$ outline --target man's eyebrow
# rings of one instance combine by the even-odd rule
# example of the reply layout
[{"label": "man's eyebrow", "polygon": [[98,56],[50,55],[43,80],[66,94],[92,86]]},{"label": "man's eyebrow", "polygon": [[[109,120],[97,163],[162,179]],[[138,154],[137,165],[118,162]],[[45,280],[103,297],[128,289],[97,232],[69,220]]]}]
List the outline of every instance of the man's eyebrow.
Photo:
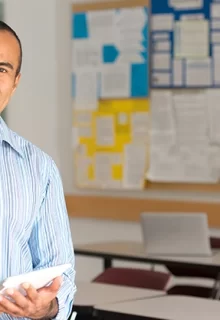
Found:
[{"label": "man's eyebrow", "polygon": [[8,62],[0,62],[0,67],[7,67],[12,70],[14,70],[14,68],[12,64]]}]

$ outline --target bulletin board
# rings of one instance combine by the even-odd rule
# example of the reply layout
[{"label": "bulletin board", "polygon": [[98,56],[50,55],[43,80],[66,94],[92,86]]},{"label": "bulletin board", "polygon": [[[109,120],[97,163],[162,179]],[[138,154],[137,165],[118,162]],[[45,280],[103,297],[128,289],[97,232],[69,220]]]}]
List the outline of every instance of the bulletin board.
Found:
[{"label": "bulletin board", "polygon": [[[82,5],[73,5],[72,26],[73,53],[72,70],[73,126],[73,144],[75,172],[77,176],[76,186],[84,188],[110,189],[143,189],[155,191],[197,191],[201,196],[207,192],[219,193],[220,189],[220,131],[219,127],[220,75],[218,61],[220,62],[220,1],[206,0],[153,0],[150,7],[147,0],[121,0],[108,2],[90,3]],[[110,197],[106,196],[66,195],[67,209],[71,217],[96,218],[116,220],[139,221],[140,213],[144,211],[159,212],[207,212],[210,226],[220,227],[220,204],[209,201],[191,201]],[[121,34],[117,30],[118,38],[113,40],[110,25],[112,17],[124,9],[137,8],[135,24],[131,28],[134,32],[130,34],[141,41],[141,50],[138,42],[132,40],[132,50],[128,49],[126,40],[122,49],[117,46]],[[113,81],[114,88],[107,83],[119,72],[121,81],[126,77],[127,89],[122,92],[120,83]],[[129,9],[117,26],[121,26],[126,38],[129,16]],[[97,20],[99,11],[106,21],[105,34],[109,35],[106,43],[99,31],[103,23],[102,19]],[[97,71],[97,62],[101,58],[106,76],[104,90],[101,78],[102,70]],[[198,37],[197,47],[202,50],[196,51],[194,44],[190,45],[192,28]],[[145,81],[145,86],[138,86],[133,76],[137,71],[142,85]],[[87,43],[94,33],[102,41]],[[140,68],[131,68],[131,56]],[[112,146],[112,136],[107,132],[114,132],[116,144]],[[175,41],[178,35],[182,40],[182,44]],[[141,29],[137,19],[145,23]],[[186,6],[192,5],[191,10],[186,10]],[[207,20],[209,36],[207,40]],[[153,76],[147,77],[150,70]],[[100,50],[97,55],[97,44]],[[125,53],[122,57],[120,49]],[[108,87],[115,89],[110,92]],[[74,48],[75,41],[79,43]],[[141,146],[136,142],[141,140]]]},{"label": "bulletin board", "polygon": [[149,9],[147,0],[139,0],[123,1],[77,5],[73,5],[72,22],[72,88],[73,110],[73,143],[74,161],[77,187],[84,188],[111,189],[144,188],[149,142],[149,34],[148,28],[149,24]]},{"label": "bulletin board", "polygon": [[152,75],[152,88],[220,88],[220,74],[219,70],[220,58],[220,2],[216,0],[153,0],[151,7],[152,21],[151,25],[152,53],[152,63],[151,67]]},{"label": "bulletin board", "polygon": [[[219,84],[220,74],[218,64],[220,41],[220,0],[174,0],[152,0],[151,9],[147,0],[102,2],[79,5],[73,5],[72,22],[72,88],[73,110],[73,146],[76,187],[102,190],[144,190],[177,190],[218,192],[220,188],[220,128],[219,124],[220,112],[219,104],[220,98]],[[152,71],[151,79],[147,74]]]}]

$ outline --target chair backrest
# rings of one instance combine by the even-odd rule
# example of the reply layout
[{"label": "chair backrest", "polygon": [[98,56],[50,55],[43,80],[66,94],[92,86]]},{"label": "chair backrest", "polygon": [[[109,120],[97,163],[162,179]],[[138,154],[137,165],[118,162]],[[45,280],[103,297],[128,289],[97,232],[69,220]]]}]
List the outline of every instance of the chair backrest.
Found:
[{"label": "chair backrest", "polygon": [[141,224],[143,240],[147,255],[158,255],[199,256],[211,256],[212,254],[209,239],[209,232],[207,216],[205,213],[172,213],[168,212],[154,213],[147,212],[141,214]]},{"label": "chair backrest", "polygon": [[144,288],[158,290],[165,290],[168,282],[171,276],[167,273],[153,271],[140,269],[124,268],[112,268],[106,269],[106,270],[94,279],[93,282],[97,282],[109,284],[120,285],[132,287]]}]

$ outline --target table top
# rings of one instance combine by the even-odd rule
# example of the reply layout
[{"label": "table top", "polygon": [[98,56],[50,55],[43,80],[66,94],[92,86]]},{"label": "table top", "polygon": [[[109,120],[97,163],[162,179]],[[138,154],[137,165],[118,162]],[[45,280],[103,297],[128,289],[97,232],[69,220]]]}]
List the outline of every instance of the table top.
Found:
[{"label": "table top", "polygon": [[77,291],[75,297],[74,305],[79,307],[86,306],[94,306],[98,304],[107,304],[116,302],[132,300],[146,298],[150,298],[165,295],[164,291],[151,290],[147,289],[135,288],[128,287],[116,285],[103,284],[99,283],[80,282],[76,284],[77,286]]},{"label": "table top", "polygon": [[215,267],[220,268],[220,250],[214,250],[213,255],[209,257],[193,256],[169,256],[165,255],[161,256],[147,255],[144,245],[140,242],[118,241],[114,241],[110,242],[106,242],[87,244],[75,245],[75,253],[90,256],[105,258],[124,260],[140,262],[145,262],[150,263],[172,265],[185,264],[197,267]]},{"label": "table top", "polygon": [[126,302],[117,303],[108,305],[99,305],[95,308],[98,313],[106,312],[118,314],[134,315],[134,319],[136,315],[137,316],[146,317],[154,319],[177,320],[219,320],[220,310],[220,301],[214,300],[182,296],[165,296],[149,299],[143,299]]}]

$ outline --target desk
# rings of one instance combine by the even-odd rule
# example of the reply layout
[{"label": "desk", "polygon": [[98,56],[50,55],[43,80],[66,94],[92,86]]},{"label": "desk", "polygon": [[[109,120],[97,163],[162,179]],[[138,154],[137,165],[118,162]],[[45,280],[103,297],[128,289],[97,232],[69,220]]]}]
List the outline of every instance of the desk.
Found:
[{"label": "desk", "polygon": [[99,305],[125,301],[133,301],[136,299],[145,299],[165,295],[165,291],[150,290],[148,289],[134,288],[122,286],[105,284],[95,283],[83,283],[81,282],[76,284],[77,286],[77,291],[75,297],[74,306],[74,310],[80,313],[92,313],[95,305]]},{"label": "desk", "polygon": [[212,257],[195,257],[187,256],[189,257],[173,256],[148,256],[144,249],[143,243],[133,242],[125,242],[119,241],[117,242],[107,242],[90,244],[80,245],[75,245],[75,254],[86,256],[95,257],[103,259],[104,265],[103,263],[104,268],[108,268],[112,266],[112,260],[120,260],[138,262],[171,266],[185,266],[199,269],[206,268],[204,269],[211,268],[217,272],[220,272],[220,250],[215,250]]},{"label": "desk", "polygon": [[102,318],[107,320],[112,319],[116,320],[120,318],[122,320],[153,319],[162,320],[219,320],[220,314],[220,302],[212,300],[189,297],[179,296],[165,296],[163,297],[158,297],[150,299],[145,299],[126,302],[108,305],[104,305],[96,306],[95,310],[98,316],[101,316]]}]

